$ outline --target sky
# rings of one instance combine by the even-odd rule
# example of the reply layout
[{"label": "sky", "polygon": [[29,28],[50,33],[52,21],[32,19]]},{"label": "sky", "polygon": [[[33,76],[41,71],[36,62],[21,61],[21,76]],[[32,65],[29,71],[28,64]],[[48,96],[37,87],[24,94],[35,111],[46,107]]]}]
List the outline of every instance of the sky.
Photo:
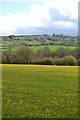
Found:
[{"label": "sky", "polygon": [[31,34],[47,34],[52,35],[53,33],[58,34],[62,34],[75,36],[78,35],[78,1],[80,0],[0,0],[0,35],[14,35]]}]

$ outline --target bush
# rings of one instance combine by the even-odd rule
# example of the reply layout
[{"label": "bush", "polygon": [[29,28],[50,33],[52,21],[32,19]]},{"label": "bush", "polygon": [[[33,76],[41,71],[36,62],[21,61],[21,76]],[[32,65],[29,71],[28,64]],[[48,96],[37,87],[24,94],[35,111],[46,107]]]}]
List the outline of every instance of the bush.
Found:
[{"label": "bush", "polygon": [[71,53],[71,55],[75,57],[76,59],[80,59],[80,48],[76,48],[78,49],[74,49]]},{"label": "bush", "polygon": [[57,58],[62,58],[68,55],[70,55],[71,50],[66,48],[62,48],[64,47],[60,48],[55,52],[55,56],[59,57]]},{"label": "bush", "polygon": [[25,46],[19,46],[16,48],[15,57],[15,61],[18,63],[26,64],[30,64],[35,58],[36,54],[36,52],[29,47]]},{"label": "bush", "polygon": [[10,64],[12,59],[12,56],[10,51],[4,51],[6,52],[2,52],[2,63]]},{"label": "bush", "polygon": [[55,58],[57,59],[53,59],[53,65],[63,65],[63,59],[61,58]]},{"label": "bush", "polygon": [[[11,63],[16,64],[14,63],[19,64],[34,64],[49,65],[80,65],[80,59],[76,60],[77,59],[73,56],[68,54],[68,55],[67,54],[69,52],[70,51],[66,52],[66,53],[66,54],[63,54],[64,53],[65,53],[64,50],[65,49],[60,48],[62,49],[59,49],[57,53],[59,54],[56,56],[55,55],[56,52],[52,52],[48,50],[48,48],[43,49],[45,50],[35,51],[34,50],[26,46],[18,46],[15,51],[3,51],[3,52],[0,56],[0,58],[3,60],[1,61],[0,59],[0,64],[2,61],[2,63],[6,63],[13,64]],[[67,55],[68,56],[64,56],[66,55]]]},{"label": "bush", "polygon": [[42,58],[44,59],[39,59],[33,63],[35,64],[48,65],[53,65],[53,59],[51,58]]},{"label": "bush", "polygon": [[0,52],[0,63],[2,63],[2,52]]},{"label": "bush", "polygon": [[78,66],[80,66],[80,59],[78,59]]},{"label": "bush", "polygon": [[70,55],[63,58],[63,65],[71,65],[72,66],[73,65],[77,65],[77,62],[76,58]]},{"label": "bush", "polygon": [[43,61],[44,64],[47,65],[52,65],[53,63],[53,59],[51,58],[44,58]]}]

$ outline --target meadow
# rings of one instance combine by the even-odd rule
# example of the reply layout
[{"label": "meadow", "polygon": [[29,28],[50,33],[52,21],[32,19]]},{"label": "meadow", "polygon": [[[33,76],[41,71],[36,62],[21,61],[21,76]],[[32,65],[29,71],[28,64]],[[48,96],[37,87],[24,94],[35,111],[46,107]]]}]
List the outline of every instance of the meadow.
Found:
[{"label": "meadow", "polygon": [[2,85],[3,95],[2,93],[3,99],[2,97],[3,101],[2,106],[3,106],[2,113],[3,118],[78,118],[78,67],[76,66],[54,66],[28,65],[12,65],[4,64],[6,65],[2,65]]},{"label": "meadow", "polygon": [[54,51],[60,48],[61,47],[74,49],[77,48],[78,44],[78,39],[77,35],[76,37],[69,36],[55,35],[54,36],[52,35],[53,36],[45,35],[29,35],[17,36],[11,35],[13,36],[9,35],[11,36],[2,36],[0,39],[1,43],[0,41],[0,49],[2,48],[3,51],[10,50],[15,50],[16,47],[19,46],[23,45],[32,47],[32,48],[36,50],[41,49],[42,49],[46,46],[51,50],[53,51],[54,49]]},{"label": "meadow", "polygon": [[[44,46],[46,45],[42,45],[40,46],[28,46],[31,48],[33,48],[31,49],[38,51],[36,50],[41,50],[45,48],[46,47],[50,48],[49,49],[49,50],[54,51],[56,51],[61,48],[64,48],[73,50],[79,48],[76,46],[61,46],[55,45],[57,46],[49,45]],[[0,51],[2,48],[2,51],[9,51],[10,50],[15,51],[15,50],[17,46],[1,46],[0,44]]]},{"label": "meadow", "polygon": [[44,47],[48,47],[51,51],[56,51],[61,48],[64,48],[73,50],[79,47],[75,46],[57,46],[59,45],[55,46],[49,45],[47,46],[34,46],[30,48],[33,48],[35,50],[40,50],[46,48]]}]

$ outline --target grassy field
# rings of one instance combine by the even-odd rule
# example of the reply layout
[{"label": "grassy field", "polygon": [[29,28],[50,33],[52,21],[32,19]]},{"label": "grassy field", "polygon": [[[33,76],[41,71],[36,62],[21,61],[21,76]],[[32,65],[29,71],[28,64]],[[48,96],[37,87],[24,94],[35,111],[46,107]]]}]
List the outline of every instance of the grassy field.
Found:
[{"label": "grassy field", "polygon": [[[56,46],[48,45],[47,47],[52,51],[55,51],[59,49],[60,48],[65,48],[74,50],[74,49],[78,47],[74,46]],[[32,49],[36,50],[42,49],[47,46],[33,46],[33,47],[30,48],[34,48]]]},{"label": "grassy field", "polygon": [[78,116],[78,68],[77,66],[73,67],[75,66],[50,66],[30,65],[3,65],[2,68],[3,80],[2,85],[3,83],[3,117],[6,118],[24,118],[28,117],[37,118],[77,118]]},{"label": "grassy field", "polygon": [[[47,46],[29,46],[33,49],[36,50],[40,50],[46,47],[47,47],[52,51],[56,51],[60,48],[65,48],[73,50],[79,47],[75,46],[55,46],[49,45]],[[0,49],[2,49],[2,51],[13,50],[15,50],[16,46],[6,46],[4,47],[0,46]]]}]

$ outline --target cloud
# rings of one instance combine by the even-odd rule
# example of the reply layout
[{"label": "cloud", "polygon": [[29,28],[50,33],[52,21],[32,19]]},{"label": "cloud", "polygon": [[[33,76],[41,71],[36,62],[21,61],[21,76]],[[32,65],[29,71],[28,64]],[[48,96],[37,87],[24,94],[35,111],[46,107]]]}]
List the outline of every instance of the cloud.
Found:
[{"label": "cloud", "polygon": [[[22,28],[22,32],[24,30],[26,30],[26,34],[28,33],[27,31],[31,29],[32,29],[34,34],[34,30],[35,28],[35,33],[39,28],[44,29],[42,28],[47,29],[49,28],[49,30],[53,28],[56,29],[67,29],[67,30],[72,28],[73,29],[77,28],[78,10],[77,12],[78,8],[78,0],[58,0],[60,1],[56,0],[50,1],[45,0],[47,1],[42,4],[32,4],[29,10],[25,12],[27,13],[21,12],[23,13],[17,14],[9,13],[5,15],[0,15],[0,35],[4,34],[6,35],[11,34],[15,34],[20,33],[19,30],[21,31]],[[22,34],[25,32],[21,33]]]},{"label": "cloud", "polygon": [[51,3],[52,2],[47,3],[47,5],[51,6],[51,4],[53,8],[59,11],[60,14],[71,19],[76,19],[78,16],[78,1],[80,0],[58,0],[60,1],[57,0],[55,1]]}]

